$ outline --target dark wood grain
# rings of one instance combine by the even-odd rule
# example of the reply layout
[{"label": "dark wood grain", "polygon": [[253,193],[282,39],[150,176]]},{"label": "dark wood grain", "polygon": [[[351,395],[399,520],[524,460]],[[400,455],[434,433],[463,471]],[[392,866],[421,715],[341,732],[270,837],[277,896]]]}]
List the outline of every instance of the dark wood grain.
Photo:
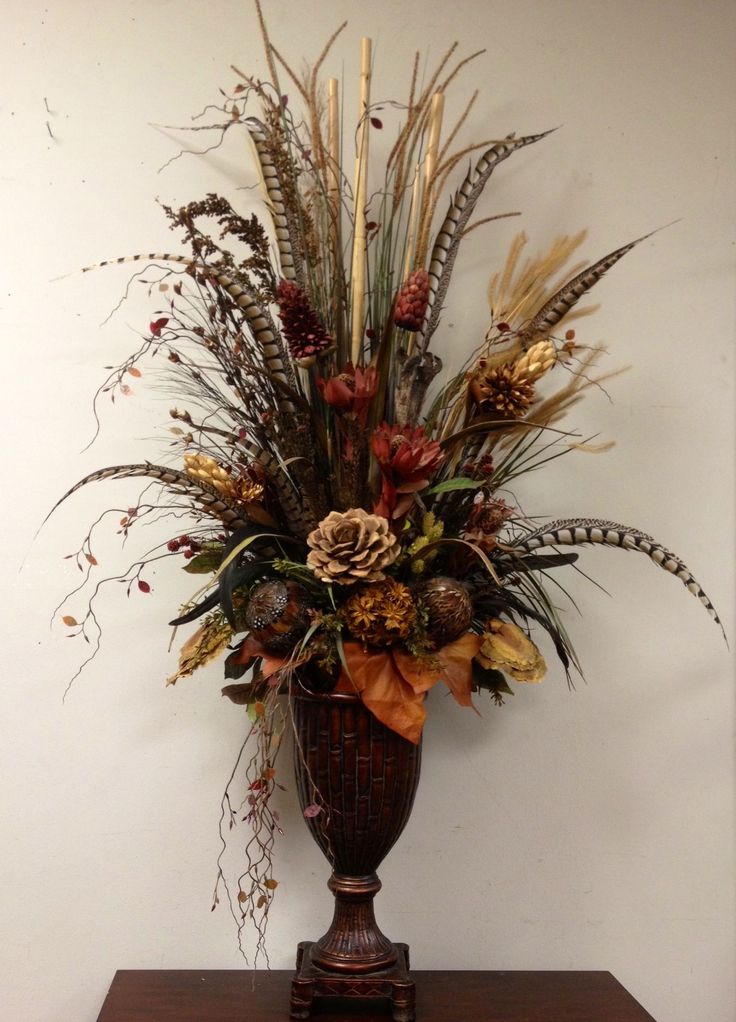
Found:
[{"label": "dark wood grain", "polygon": [[[654,1022],[653,1017],[644,1010],[609,972],[436,972],[413,971],[417,994],[417,1022]],[[288,1022],[291,971],[253,972],[243,971],[118,971],[97,1022]],[[386,1022],[389,1013],[379,1011],[381,1001],[343,1003],[324,1001],[314,1017],[317,1022]]]}]

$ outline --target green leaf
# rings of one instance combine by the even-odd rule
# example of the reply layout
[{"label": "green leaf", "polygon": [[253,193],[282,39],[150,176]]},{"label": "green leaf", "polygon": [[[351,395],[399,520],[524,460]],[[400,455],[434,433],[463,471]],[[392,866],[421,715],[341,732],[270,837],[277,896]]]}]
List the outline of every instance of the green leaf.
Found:
[{"label": "green leaf", "polygon": [[199,574],[210,573],[216,571],[220,564],[222,557],[222,547],[220,545],[215,549],[205,549],[189,561],[183,568],[185,572],[193,574]]},{"label": "green leaf", "polygon": [[459,490],[463,490],[476,489],[484,485],[485,480],[475,480],[468,477],[456,477],[456,478],[443,481],[425,492],[424,496],[429,496]]}]

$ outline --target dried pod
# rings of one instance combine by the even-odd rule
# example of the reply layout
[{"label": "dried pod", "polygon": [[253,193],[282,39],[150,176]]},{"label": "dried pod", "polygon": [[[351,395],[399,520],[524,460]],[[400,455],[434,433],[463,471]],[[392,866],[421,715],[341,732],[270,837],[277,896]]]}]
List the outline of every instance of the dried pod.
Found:
[{"label": "dried pod", "polygon": [[272,579],[258,584],[252,592],[245,611],[245,622],[252,634],[269,653],[287,653],[305,633],[309,625],[309,613],[310,605],[307,593],[299,584],[291,580]]},{"label": "dried pod", "polygon": [[416,590],[416,594],[427,612],[427,631],[438,648],[457,638],[468,630],[473,618],[473,604],[467,588],[463,583],[450,577],[437,576],[426,581]]},{"label": "dried pod", "polygon": [[425,318],[429,295],[429,277],[427,271],[423,269],[419,269],[410,274],[399,290],[396,301],[394,319],[396,326],[406,330],[415,332],[421,330]]}]

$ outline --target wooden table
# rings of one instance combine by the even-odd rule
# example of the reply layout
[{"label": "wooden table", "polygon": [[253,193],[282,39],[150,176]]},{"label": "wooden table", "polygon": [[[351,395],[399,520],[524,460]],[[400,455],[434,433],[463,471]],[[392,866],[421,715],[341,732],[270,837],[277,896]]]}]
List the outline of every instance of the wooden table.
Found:
[{"label": "wooden table", "polygon": [[[412,971],[417,993],[417,1022],[654,1022],[653,1017],[642,1008],[609,972],[554,972]],[[97,1022],[288,1022],[291,971],[244,971],[117,971]],[[312,1017],[318,1022],[389,1022],[390,1014],[379,1011],[380,1002],[351,1003],[347,1011],[344,1003],[323,1001]]]}]

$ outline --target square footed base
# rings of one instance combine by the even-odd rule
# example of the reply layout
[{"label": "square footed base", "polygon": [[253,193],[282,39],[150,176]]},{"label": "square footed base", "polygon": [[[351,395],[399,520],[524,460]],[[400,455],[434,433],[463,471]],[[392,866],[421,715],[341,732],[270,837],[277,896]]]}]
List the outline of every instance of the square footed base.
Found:
[{"label": "square footed base", "polygon": [[409,976],[409,945],[398,943],[394,945],[399,953],[398,962],[391,968],[365,974],[341,974],[323,971],[311,961],[312,942],[300,942],[297,951],[296,973],[292,980],[290,1008],[290,1018],[296,1020],[309,1019],[312,1013],[315,1000],[324,998],[371,999],[381,998],[389,1002],[391,1016],[394,1022],[415,1022],[415,983]]}]

